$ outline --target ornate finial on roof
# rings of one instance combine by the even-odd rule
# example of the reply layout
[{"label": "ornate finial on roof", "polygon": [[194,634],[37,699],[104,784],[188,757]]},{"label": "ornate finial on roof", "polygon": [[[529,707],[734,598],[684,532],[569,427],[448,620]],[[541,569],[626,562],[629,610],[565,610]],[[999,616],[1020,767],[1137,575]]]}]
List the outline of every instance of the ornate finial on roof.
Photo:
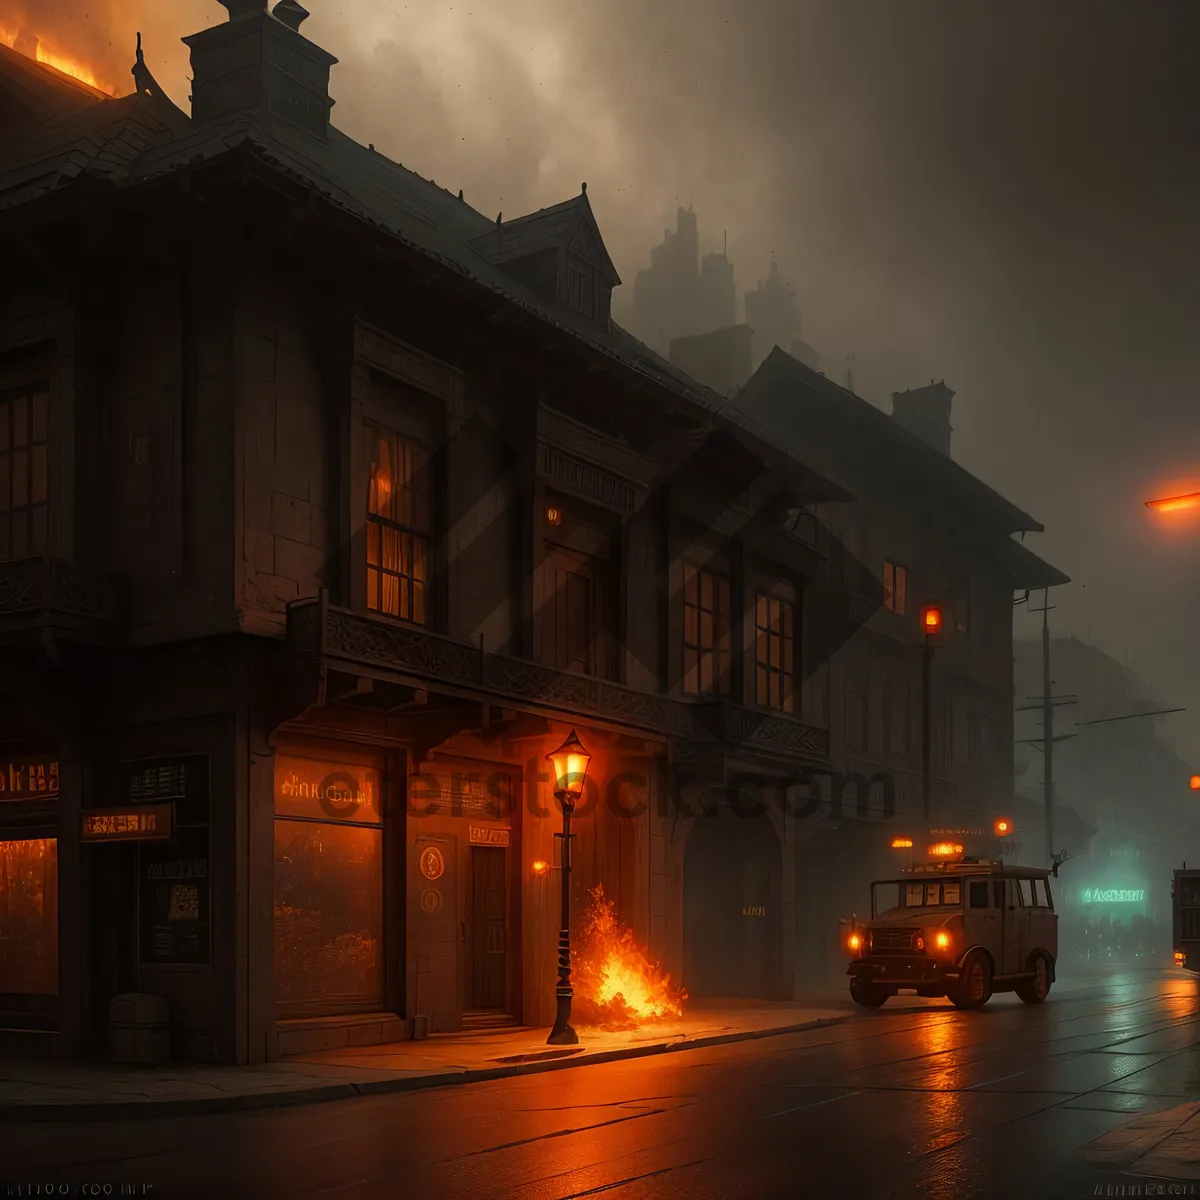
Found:
[{"label": "ornate finial on roof", "polygon": [[258,12],[264,11],[267,6],[267,0],[219,0],[229,13],[231,21]]},{"label": "ornate finial on roof", "polygon": [[294,0],[281,0],[272,11],[272,15],[283,24],[292,29],[298,31],[300,24],[310,16],[310,12]]},{"label": "ornate finial on roof", "polygon": [[137,94],[163,95],[162,90],[145,64],[140,31],[136,36],[136,56],[135,63],[131,71],[134,78]]},{"label": "ornate finial on roof", "polygon": [[463,189],[459,189],[458,194],[458,198],[461,202],[464,198]]},{"label": "ornate finial on roof", "polygon": [[502,220],[502,211],[497,215],[496,222],[497,227],[501,226]]},{"label": "ornate finial on roof", "polygon": [[581,194],[586,196],[587,188],[587,183],[583,182],[581,185]]}]

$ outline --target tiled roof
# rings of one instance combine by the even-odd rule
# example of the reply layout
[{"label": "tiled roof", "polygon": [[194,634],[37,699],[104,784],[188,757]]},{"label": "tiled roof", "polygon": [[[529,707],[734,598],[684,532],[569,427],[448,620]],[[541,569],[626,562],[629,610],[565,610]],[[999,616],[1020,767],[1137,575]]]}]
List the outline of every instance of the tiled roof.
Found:
[{"label": "tiled roof", "polygon": [[106,93],[52,67],[34,60],[0,42],[0,92],[5,93],[37,120],[44,120],[110,99]]}]

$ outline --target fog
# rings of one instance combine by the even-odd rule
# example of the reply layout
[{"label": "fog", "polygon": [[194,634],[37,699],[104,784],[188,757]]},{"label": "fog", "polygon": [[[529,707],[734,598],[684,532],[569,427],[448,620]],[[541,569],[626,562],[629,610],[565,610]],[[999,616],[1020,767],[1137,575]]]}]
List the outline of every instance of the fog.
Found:
[{"label": "fog", "polygon": [[[772,250],[800,297],[807,339],[840,381],[851,353],[857,390],[885,407],[890,392],[944,377],[956,391],[954,457],[1047,524],[1030,544],[1076,580],[1055,599],[1054,631],[1093,639],[1142,675],[1158,699],[1200,709],[1200,644],[1193,616],[1200,573],[1200,512],[1153,518],[1142,502],[1176,488],[1200,491],[1200,340],[1200,243],[1194,220],[1200,209],[1200,88],[1187,61],[1200,36],[1200,6],[1188,0],[936,4],[925,0],[504,0],[451,4],[313,1],[304,33],[337,55],[335,124],[456,192],[485,213],[512,216],[574,195],[583,179],[627,291],[678,204],[695,204],[708,248],[719,248],[726,230],[741,292],[765,273]],[[211,0],[27,0],[23,6],[0,1],[0,31],[20,25],[87,60],[103,80],[127,91],[136,30],[143,31],[148,64],[176,101],[187,107],[187,58],[178,39],[226,16]],[[1183,752],[1200,766],[1200,743],[1191,714],[1169,720]],[[1018,634],[1036,632],[1041,618],[1018,615]]]}]

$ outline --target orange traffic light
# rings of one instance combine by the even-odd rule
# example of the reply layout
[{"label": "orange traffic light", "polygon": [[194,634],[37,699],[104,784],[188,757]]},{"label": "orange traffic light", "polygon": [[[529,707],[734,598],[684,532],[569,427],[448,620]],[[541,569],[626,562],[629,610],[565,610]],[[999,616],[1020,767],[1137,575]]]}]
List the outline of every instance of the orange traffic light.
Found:
[{"label": "orange traffic light", "polygon": [[994,832],[997,837],[1005,837],[1010,835],[1012,831],[1012,824],[1007,818],[999,818],[994,823]]},{"label": "orange traffic light", "polygon": [[928,636],[937,635],[942,629],[942,612],[939,606],[933,605],[927,605],[921,609],[921,624],[923,632]]},{"label": "orange traffic light", "polygon": [[1192,790],[1200,790],[1200,775],[1194,775],[1190,777],[1189,785]]}]

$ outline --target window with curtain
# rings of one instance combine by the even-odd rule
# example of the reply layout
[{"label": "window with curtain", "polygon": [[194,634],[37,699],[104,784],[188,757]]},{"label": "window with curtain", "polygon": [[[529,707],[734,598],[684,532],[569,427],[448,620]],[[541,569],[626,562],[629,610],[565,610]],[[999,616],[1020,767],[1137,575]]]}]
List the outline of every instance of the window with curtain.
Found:
[{"label": "window with curtain", "polygon": [[367,426],[371,461],[367,519],[367,608],[389,616],[424,624],[427,618],[431,494],[429,460],[423,448],[379,426]]},{"label": "window with curtain", "polygon": [[729,576],[684,562],[683,567],[684,630],[683,647],[683,692],[692,695],[728,695],[730,691],[731,671],[731,589]]},{"label": "window with curtain", "polygon": [[756,602],[756,703],[760,706],[790,713],[795,712],[795,657],[794,604],[788,599],[760,592]]},{"label": "window with curtain", "polygon": [[0,395],[0,560],[37,556],[48,552],[49,500],[49,456],[48,387],[43,383]]}]

